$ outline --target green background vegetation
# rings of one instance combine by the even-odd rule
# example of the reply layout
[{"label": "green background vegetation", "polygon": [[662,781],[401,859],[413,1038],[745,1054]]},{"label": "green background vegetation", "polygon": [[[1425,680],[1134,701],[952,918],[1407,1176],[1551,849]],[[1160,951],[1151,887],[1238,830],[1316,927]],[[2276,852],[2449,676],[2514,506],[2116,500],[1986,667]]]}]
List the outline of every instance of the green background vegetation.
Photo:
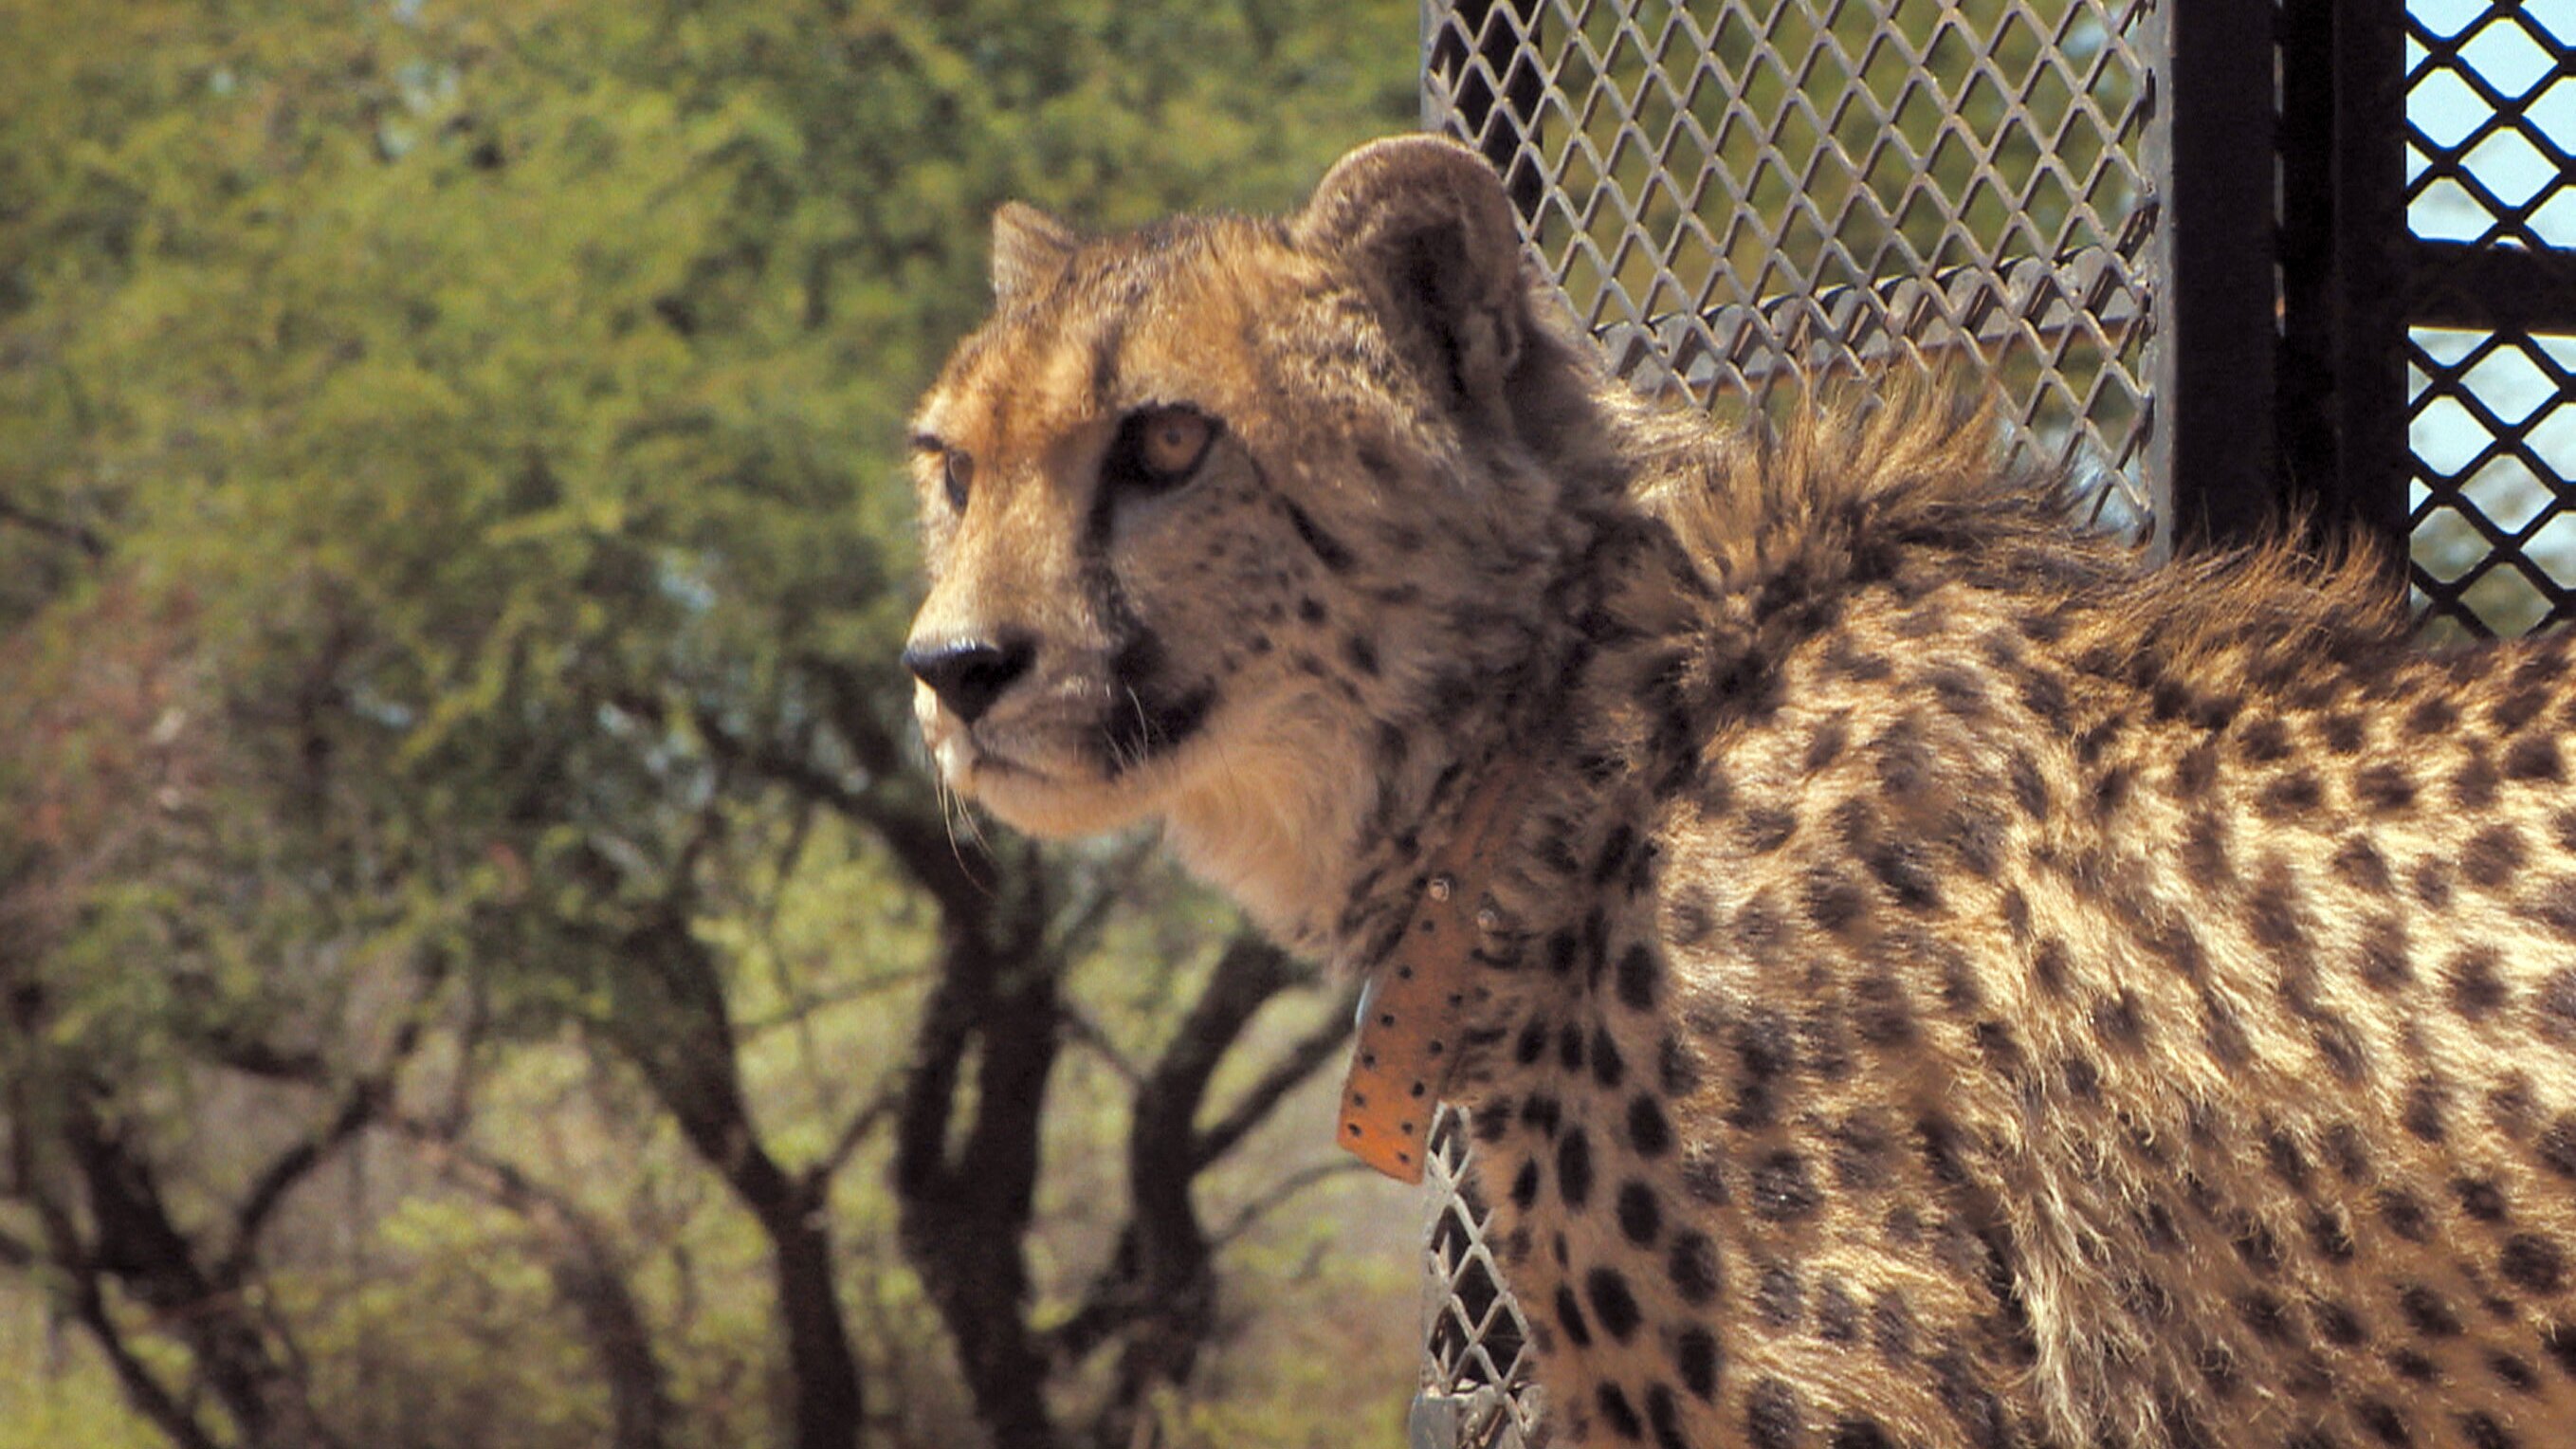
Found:
[{"label": "green background vegetation", "polygon": [[1335,1444],[1396,1436],[1413,1361],[1413,1199],[1342,1171],[1321,1130],[1348,1004],[1128,841],[1043,855],[946,812],[918,770],[895,655],[914,589],[900,419],[948,343],[981,312],[984,217],[1011,196],[1105,227],[1187,206],[1288,207],[1345,145],[1413,119],[1414,10],[1305,0],[696,4],[657,0],[0,0],[0,1444],[563,1445]]}]

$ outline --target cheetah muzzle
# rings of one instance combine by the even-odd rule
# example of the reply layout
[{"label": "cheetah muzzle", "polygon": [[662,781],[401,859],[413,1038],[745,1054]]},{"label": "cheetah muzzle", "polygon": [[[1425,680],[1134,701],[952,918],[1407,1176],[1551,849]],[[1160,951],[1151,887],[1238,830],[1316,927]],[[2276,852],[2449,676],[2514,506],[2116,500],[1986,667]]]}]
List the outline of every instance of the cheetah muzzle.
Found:
[{"label": "cheetah muzzle", "polygon": [[1046,836],[1158,822],[1173,849],[1285,943],[1369,974],[1392,956],[1484,785],[1508,767],[1527,781],[1483,864],[1444,1040],[1561,1440],[1772,1449],[2566,1447],[2576,1436],[2576,800],[2566,761],[2576,710],[2563,636],[2441,652],[2413,647],[2381,565],[2270,550],[2162,564],[2069,527],[2063,480],[1999,467],[1988,422],[1910,386],[1750,439],[1627,394],[1527,270],[1500,185],[1465,149],[1412,137],[1357,150],[1286,220],[1186,219],[1092,240],[1017,206],[996,219],[993,317],[961,346],[917,414],[916,462],[930,589],[908,649],[924,735],[946,781],[1001,819]]}]

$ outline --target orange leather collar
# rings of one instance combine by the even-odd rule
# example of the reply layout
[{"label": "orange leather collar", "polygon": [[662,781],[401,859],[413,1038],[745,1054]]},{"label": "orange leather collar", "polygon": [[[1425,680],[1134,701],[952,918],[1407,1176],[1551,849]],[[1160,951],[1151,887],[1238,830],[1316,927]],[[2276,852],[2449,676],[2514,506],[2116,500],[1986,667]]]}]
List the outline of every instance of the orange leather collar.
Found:
[{"label": "orange leather collar", "polygon": [[1399,944],[1383,961],[1363,998],[1356,1051],[1345,1086],[1336,1136],[1341,1145],[1381,1173],[1408,1184],[1421,1181],[1432,1120],[1456,1064],[1452,1041],[1457,1013],[1467,1001],[1474,967],[1469,956],[1480,933],[1478,912],[1495,847],[1506,843],[1517,818],[1525,768],[1516,762],[1501,765],[1483,790],[1467,802],[1450,845],[1433,861],[1422,897],[1407,920]]}]

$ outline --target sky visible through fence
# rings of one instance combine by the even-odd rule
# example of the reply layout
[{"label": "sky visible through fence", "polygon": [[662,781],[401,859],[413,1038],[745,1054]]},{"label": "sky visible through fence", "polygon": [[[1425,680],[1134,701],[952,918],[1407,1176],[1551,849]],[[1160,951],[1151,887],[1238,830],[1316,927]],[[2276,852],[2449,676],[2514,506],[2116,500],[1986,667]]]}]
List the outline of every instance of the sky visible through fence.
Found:
[{"label": "sky visible through fence", "polygon": [[[2576,335],[2515,335],[2421,326],[2410,330],[2410,443],[2416,464],[2409,502],[2414,565],[2447,585],[2475,573],[2459,600],[2488,630],[2511,635],[2571,613],[2553,594],[2576,584],[2576,384]],[[2473,0],[2409,0],[2408,227],[2418,239],[2488,246],[2576,249],[2576,0],[2531,0],[2502,4]],[[2456,615],[2432,621],[2447,633],[2461,627]]]}]

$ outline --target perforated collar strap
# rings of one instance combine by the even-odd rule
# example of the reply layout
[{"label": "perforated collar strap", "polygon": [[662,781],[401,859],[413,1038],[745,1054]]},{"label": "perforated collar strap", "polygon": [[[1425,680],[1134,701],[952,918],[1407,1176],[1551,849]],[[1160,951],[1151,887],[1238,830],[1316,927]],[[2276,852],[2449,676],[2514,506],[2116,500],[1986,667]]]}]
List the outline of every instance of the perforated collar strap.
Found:
[{"label": "perforated collar strap", "polygon": [[1470,956],[1481,933],[1475,917],[1499,849],[1507,846],[1518,817],[1525,766],[1507,763],[1468,801],[1450,845],[1434,859],[1423,890],[1394,950],[1381,962],[1363,994],[1355,1055],[1345,1087],[1336,1140],[1380,1173],[1410,1184],[1421,1180],[1434,1113],[1455,1067],[1454,1035],[1476,968]]}]

